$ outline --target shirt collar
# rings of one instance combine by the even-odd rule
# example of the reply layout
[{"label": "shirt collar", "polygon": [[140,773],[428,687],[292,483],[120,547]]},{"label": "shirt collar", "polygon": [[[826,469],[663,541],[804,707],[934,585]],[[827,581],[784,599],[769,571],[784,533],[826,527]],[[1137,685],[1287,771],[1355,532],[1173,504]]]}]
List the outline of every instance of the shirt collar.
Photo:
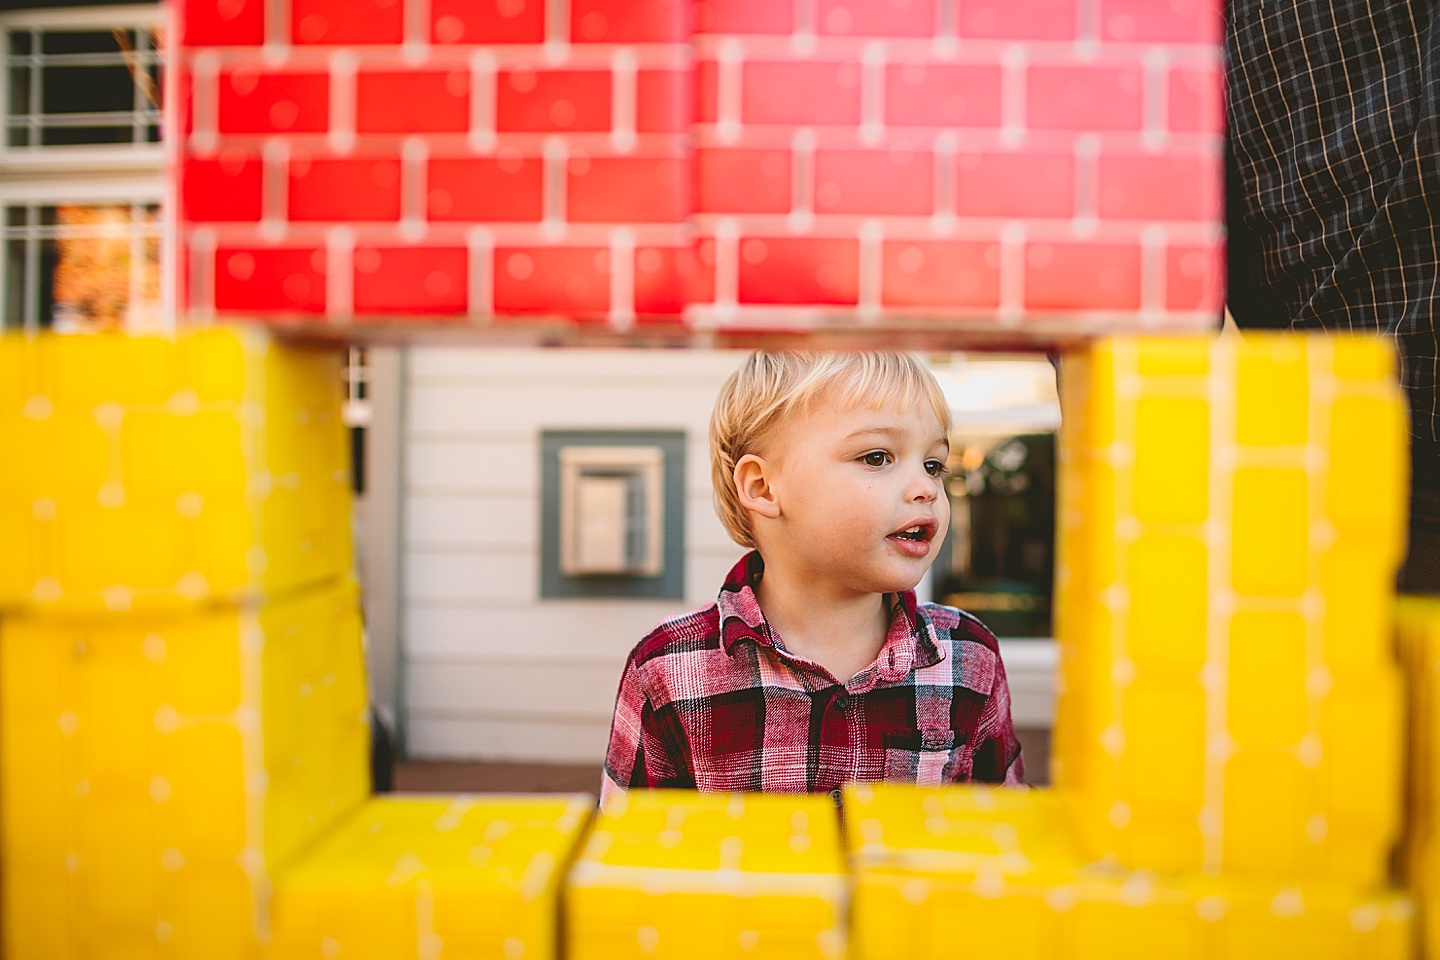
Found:
[{"label": "shirt collar", "polygon": [[[793,660],[799,660],[778,644],[760,606],[755,588],[763,577],[764,563],[758,551],[751,551],[737,562],[726,577],[717,601],[720,620],[720,639],[726,654],[733,655],[736,644],[747,640],[776,651]],[[920,615],[914,590],[890,595],[895,598],[890,625],[886,640],[874,664],[853,679],[859,683],[871,672],[878,672],[877,681],[894,682],[914,669],[930,666],[944,659],[944,653],[931,635],[933,629],[928,620]]]}]

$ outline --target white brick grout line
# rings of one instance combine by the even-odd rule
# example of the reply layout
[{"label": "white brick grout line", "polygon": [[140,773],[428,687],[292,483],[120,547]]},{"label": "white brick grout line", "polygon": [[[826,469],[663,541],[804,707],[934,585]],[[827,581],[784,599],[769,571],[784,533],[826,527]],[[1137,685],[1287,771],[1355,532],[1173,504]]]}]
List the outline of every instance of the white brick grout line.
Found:
[{"label": "white brick grout line", "polygon": [[722,144],[734,144],[740,139],[742,130],[741,123],[743,92],[743,77],[744,45],[738,38],[728,38],[721,43],[716,62],[716,136]]},{"label": "white brick grout line", "polygon": [[934,166],[933,205],[929,231],[936,236],[945,236],[953,232],[956,226],[956,208],[958,196],[958,173],[957,162],[959,135],[955,130],[940,130],[934,137],[932,152]]},{"label": "white brick grout line", "polygon": [[353,293],[355,234],[353,230],[345,226],[332,226],[326,230],[325,238],[326,260],[326,311],[328,315],[343,322],[353,319],[354,306]]},{"label": "white brick grout line", "polygon": [[427,178],[429,145],[423,136],[407,136],[402,143],[401,192],[401,217],[398,232],[408,241],[415,242],[423,239],[428,231],[426,211]]},{"label": "white brick grout line", "polygon": [[570,56],[569,25],[571,12],[569,0],[545,0],[545,37],[542,50],[544,60],[553,65],[566,62]]},{"label": "white brick grout line", "polygon": [[1166,101],[1168,73],[1171,61],[1168,51],[1162,46],[1145,51],[1142,61],[1142,119],[1141,142],[1147,150],[1159,150],[1165,147],[1169,140],[1167,126],[1167,106]]},{"label": "white brick grout line", "polygon": [[266,138],[262,153],[262,205],[261,218],[257,228],[260,239],[275,242],[285,235],[288,225],[288,185],[291,154],[290,145],[286,139],[277,136]]},{"label": "white brick grout line", "polygon": [[208,227],[195,227],[190,231],[189,244],[190,259],[188,280],[190,288],[188,298],[192,314],[199,319],[210,320],[215,316],[215,298],[214,275],[217,268],[216,259],[217,245],[215,231]]},{"label": "white brick grout line", "polygon": [[264,0],[264,24],[265,34],[261,55],[269,63],[281,62],[290,45],[291,9],[290,0]]},{"label": "white brick grout line", "polygon": [[815,168],[816,139],[813,130],[802,126],[791,135],[792,177],[791,208],[787,224],[792,233],[808,233],[814,226]]},{"label": "white brick grout line", "polygon": [[633,153],[636,147],[637,101],[637,61],[634,52],[625,46],[615,50],[611,59],[611,96],[612,100],[610,142],[611,149],[617,154],[626,155]]},{"label": "white brick grout line", "polygon": [[885,76],[887,59],[885,45],[880,41],[871,41],[865,45],[861,57],[860,91],[861,99],[861,121],[858,132],[861,143],[874,147],[882,144],[885,132]]},{"label": "white brick grout line", "polygon": [[858,312],[861,323],[874,324],[880,320],[882,311],[883,259],[884,226],[880,220],[872,218],[863,221],[859,231],[859,245]]},{"label": "white brick grout line", "polygon": [[561,136],[550,136],[545,139],[542,150],[543,161],[542,182],[542,212],[541,233],[549,241],[554,242],[564,238],[566,231],[566,173],[568,153],[566,141]]},{"label": "white brick grout line", "polygon": [[615,330],[624,332],[633,327],[635,322],[634,291],[635,236],[631,228],[617,227],[612,231],[609,246],[609,282],[610,294],[609,321]]},{"label": "white brick grout line", "polygon": [[495,243],[491,231],[482,225],[471,228],[467,233],[468,299],[468,312],[471,318],[487,320],[494,315],[494,297]]},{"label": "white brick grout line", "polygon": [[404,0],[403,25],[402,57],[409,62],[421,61],[429,54],[430,42],[431,0]]},{"label": "white brick grout line", "polygon": [[328,126],[326,141],[330,149],[339,156],[347,155],[354,150],[356,139],[356,96],[358,59],[352,51],[342,50],[333,53],[329,59],[329,86],[330,92]]},{"label": "white brick grout line", "polygon": [[470,150],[477,154],[489,154],[496,147],[495,108],[497,93],[497,72],[495,56],[487,49],[477,49],[470,55],[470,113],[467,140]]},{"label": "white brick grout line", "polygon": [[188,140],[195,152],[202,154],[213,152],[218,145],[218,107],[220,60],[214,52],[206,50],[196,55],[193,62],[193,106],[192,129]]}]

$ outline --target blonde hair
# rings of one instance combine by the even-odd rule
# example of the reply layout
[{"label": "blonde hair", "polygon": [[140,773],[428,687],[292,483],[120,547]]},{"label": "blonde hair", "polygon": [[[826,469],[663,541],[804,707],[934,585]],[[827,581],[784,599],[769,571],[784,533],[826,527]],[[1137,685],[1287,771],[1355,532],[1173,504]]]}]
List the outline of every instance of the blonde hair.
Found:
[{"label": "blonde hair", "polygon": [[949,405],[932,373],[914,356],[898,352],[870,352],[756,351],[724,382],[716,401],[709,428],[712,476],[716,512],[731,537],[742,546],[755,547],[748,511],[741,504],[734,480],[735,464],[747,454],[757,454],[774,429],[792,416],[806,411],[822,397],[847,406],[878,408],[928,404],[947,433],[950,427]]}]

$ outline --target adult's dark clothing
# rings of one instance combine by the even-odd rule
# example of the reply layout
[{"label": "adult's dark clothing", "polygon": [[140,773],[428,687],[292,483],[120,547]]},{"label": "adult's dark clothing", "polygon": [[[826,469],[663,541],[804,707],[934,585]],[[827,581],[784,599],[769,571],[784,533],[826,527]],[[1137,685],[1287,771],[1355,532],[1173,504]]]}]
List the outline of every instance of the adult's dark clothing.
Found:
[{"label": "adult's dark clothing", "polygon": [[1382,332],[1395,337],[1411,411],[1412,491],[1409,555],[1401,577],[1402,590],[1440,593],[1440,348],[1435,325],[1440,293],[1440,0],[1230,0],[1225,45],[1229,127],[1227,186],[1230,310],[1241,328]]}]

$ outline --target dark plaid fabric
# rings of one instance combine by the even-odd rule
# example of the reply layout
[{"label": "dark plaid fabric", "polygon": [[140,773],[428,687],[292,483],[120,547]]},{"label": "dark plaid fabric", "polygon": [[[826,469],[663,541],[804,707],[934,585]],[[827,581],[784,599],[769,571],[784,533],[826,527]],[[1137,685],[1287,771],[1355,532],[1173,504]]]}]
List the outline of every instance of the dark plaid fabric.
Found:
[{"label": "dark plaid fabric", "polygon": [[754,589],[764,571],[760,556],[752,551],[730,571],[715,605],[662,623],[631,652],[621,681],[605,766],[602,797],[628,787],[676,787],[715,791],[827,792],[847,781],[886,780],[925,783],[976,781],[1019,784],[1024,767],[1011,721],[1009,691],[995,636],[976,619],[951,607],[916,603],[913,591],[898,595],[887,639],[874,663],[843,685],[815,662],[788,653],[763,618]]},{"label": "dark plaid fabric", "polygon": [[1229,124],[1228,172],[1229,306],[1239,326],[1385,333],[1395,338],[1402,360],[1402,377],[1409,397],[1415,466],[1410,557],[1403,585],[1410,589],[1440,591],[1440,508],[1436,508],[1435,460],[1440,454],[1440,349],[1436,329],[1440,275],[1440,4],[1430,0],[1230,0],[1225,47]]}]

